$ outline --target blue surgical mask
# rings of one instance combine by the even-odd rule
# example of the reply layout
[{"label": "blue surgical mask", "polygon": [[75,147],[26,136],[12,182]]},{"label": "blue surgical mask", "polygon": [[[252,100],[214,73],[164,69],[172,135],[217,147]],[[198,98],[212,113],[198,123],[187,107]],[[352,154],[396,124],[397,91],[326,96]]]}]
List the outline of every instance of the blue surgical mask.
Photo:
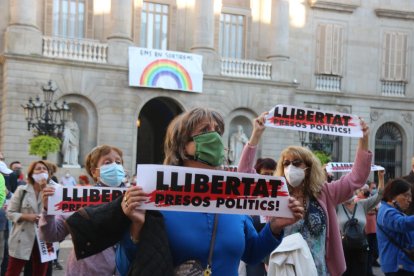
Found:
[{"label": "blue surgical mask", "polygon": [[371,194],[372,195],[374,195],[378,192],[377,189],[372,189]]},{"label": "blue surgical mask", "polygon": [[125,177],[125,172],[123,167],[121,164],[111,163],[112,164],[102,165],[100,168],[100,181],[104,184],[111,187],[117,187],[121,185],[122,181]]}]

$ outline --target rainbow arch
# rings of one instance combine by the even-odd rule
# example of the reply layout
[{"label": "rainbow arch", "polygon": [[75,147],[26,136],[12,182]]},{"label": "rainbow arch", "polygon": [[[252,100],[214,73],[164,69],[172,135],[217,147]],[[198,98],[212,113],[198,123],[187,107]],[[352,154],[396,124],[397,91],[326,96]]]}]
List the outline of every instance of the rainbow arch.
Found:
[{"label": "rainbow arch", "polygon": [[192,80],[186,69],[180,64],[172,60],[166,59],[158,59],[147,65],[144,69],[142,74],[140,78],[140,85],[145,86],[156,87],[158,82],[162,77],[167,76],[175,80],[177,87],[181,90],[193,90]]}]

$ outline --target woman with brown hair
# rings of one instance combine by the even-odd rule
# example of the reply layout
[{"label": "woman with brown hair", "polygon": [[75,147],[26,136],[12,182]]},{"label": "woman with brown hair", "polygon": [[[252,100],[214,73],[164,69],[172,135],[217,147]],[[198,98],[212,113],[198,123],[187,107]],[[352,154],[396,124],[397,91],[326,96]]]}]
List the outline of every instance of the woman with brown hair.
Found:
[{"label": "woman with brown hair", "polygon": [[[118,187],[123,185],[122,180],[125,175],[123,167],[123,153],[119,148],[107,145],[103,145],[94,148],[87,156],[85,162],[85,167],[87,172],[94,180],[97,186],[107,186]],[[66,270],[66,276],[91,275],[118,275],[115,263],[115,247],[110,247],[97,254],[81,260],[76,259],[74,251],[71,252],[68,258]],[[54,187],[50,186],[45,188],[43,194],[43,201],[44,207],[39,224],[39,231],[40,235],[44,240],[49,242],[62,241],[69,233],[66,223],[67,216],[61,216],[47,215],[47,207],[48,197],[54,194]]]},{"label": "woman with brown hair", "polygon": [[42,191],[46,186],[50,178],[50,170],[45,161],[35,161],[29,165],[27,178],[28,184],[18,187],[12,197],[8,206],[7,212],[7,216],[14,224],[8,240],[9,250],[9,257],[6,276],[19,276],[27,261],[32,260],[32,275],[39,276],[45,275],[47,271],[48,263],[41,263],[40,254],[38,244],[36,240],[35,228],[40,217],[40,213],[43,208],[42,195]]},{"label": "woman with brown hair", "polygon": [[[122,275],[172,275],[175,267],[190,261],[204,271],[210,269],[214,275],[237,275],[240,258],[249,263],[257,263],[279,244],[284,227],[294,222],[302,216],[303,208],[296,206],[300,203],[291,198],[289,204],[294,216],[293,218],[272,218],[259,233],[255,230],[250,216],[243,215],[216,214],[192,212],[160,211],[162,212],[140,210],[139,206],[147,199],[147,195],[140,186],[129,188],[123,198],[95,208],[86,208],[76,213],[68,220],[78,258],[91,254],[122,238],[117,254],[117,266]],[[224,132],[224,121],[220,113],[204,108],[195,108],[180,115],[171,122],[167,130],[164,147],[165,157],[164,164],[214,170],[221,167],[224,157],[224,147],[221,136]],[[215,224],[217,226],[215,241],[211,243]],[[210,248],[212,248],[211,263],[209,262]],[[87,247],[83,241],[91,242]]]}]

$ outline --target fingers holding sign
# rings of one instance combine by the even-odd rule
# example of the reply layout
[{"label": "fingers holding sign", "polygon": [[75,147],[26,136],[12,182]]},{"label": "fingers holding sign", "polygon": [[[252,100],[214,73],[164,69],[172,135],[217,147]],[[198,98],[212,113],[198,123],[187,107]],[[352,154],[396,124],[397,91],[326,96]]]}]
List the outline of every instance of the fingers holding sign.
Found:
[{"label": "fingers holding sign", "polygon": [[143,202],[148,201],[148,194],[143,191],[142,187],[138,186],[133,186],[128,189],[123,198],[122,203],[122,208],[125,215],[129,217],[132,222],[141,223],[143,224],[145,220],[145,210],[139,209]]},{"label": "fingers holding sign", "polygon": [[54,195],[55,191],[55,188],[53,187],[46,186],[42,191],[42,197],[43,207],[46,212],[48,209],[48,199],[49,197]]},{"label": "fingers holding sign", "polygon": [[294,197],[290,197],[288,206],[290,210],[291,210],[293,214],[293,218],[277,217],[272,217],[270,220],[270,224],[273,234],[278,235],[283,229],[285,227],[292,224],[296,223],[296,222],[304,217],[304,209],[298,200],[297,201]]}]

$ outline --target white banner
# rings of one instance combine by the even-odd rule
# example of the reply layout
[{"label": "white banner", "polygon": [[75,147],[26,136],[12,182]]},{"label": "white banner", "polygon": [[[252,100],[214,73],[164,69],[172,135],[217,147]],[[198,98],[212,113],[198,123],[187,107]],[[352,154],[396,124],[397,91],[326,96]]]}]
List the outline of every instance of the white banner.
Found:
[{"label": "white banner", "polygon": [[265,126],[270,127],[289,129],[293,130],[326,134],[351,137],[362,137],[363,133],[360,124],[360,119],[354,115],[306,108],[284,105],[276,105],[269,113],[266,117]]},{"label": "white banner", "polygon": [[49,197],[48,202],[48,214],[54,215],[63,214],[71,214],[73,213],[82,207],[98,205],[112,201],[126,192],[126,188],[100,187],[94,187],[90,186],[86,187],[70,187],[56,186],[54,195]]},{"label": "white banner", "polygon": [[217,170],[198,169],[194,168],[174,166],[154,165],[137,165],[137,182],[149,195],[149,200],[142,205],[142,209],[151,209],[179,211],[236,214],[264,215],[268,216],[291,217],[293,216],[291,211],[288,207],[289,195],[285,179],[282,177],[277,177]]},{"label": "white banner", "polygon": [[56,259],[57,257],[56,253],[58,248],[55,247],[55,243],[49,243],[49,247],[47,243],[39,239],[38,227],[39,226],[35,225],[35,229],[36,239],[38,244],[41,260],[42,263],[48,262]]},{"label": "white banner", "polygon": [[[353,162],[349,163],[343,162],[329,162],[328,164],[327,162],[326,170],[328,173],[343,172],[350,172],[352,169],[354,163]],[[371,167],[371,171],[378,171],[385,170],[384,167],[377,165],[372,164]]]},{"label": "white banner", "polygon": [[134,47],[129,47],[129,86],[155,87],[173,90],[178,90],[194,92],[202,92],[203,84],[202,56],[200,55],[186,53]]}]

